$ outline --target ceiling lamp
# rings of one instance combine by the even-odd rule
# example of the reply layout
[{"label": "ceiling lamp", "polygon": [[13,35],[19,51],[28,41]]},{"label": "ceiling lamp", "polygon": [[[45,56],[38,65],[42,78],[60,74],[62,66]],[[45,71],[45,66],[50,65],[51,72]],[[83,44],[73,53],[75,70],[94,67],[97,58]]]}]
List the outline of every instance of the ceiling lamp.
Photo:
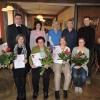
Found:
[{"label": "ceiling lamp", "polygon": [[43,19],[43,16],[41,15],[37,15],[36,18],[40,20],[41,19]]},{"label": "ceiling lamp", "polygon": [[6,12],[8,10],[5,8],[1,8],[3,9],[1,10]]},{"label": "ceiling lamp", "polygon": [[45,22],[45,19],[40,19],[40,21]]},{"label": "ceiling lamp", "polygon": [[14,7],[10,5],[9,5],[6,7],[7,11],[12,10],[14,10]]},{"label": "ceiling lamp", "polygon": [[14,7],[10,5],[8,5],[4,8],[2,8],[2,11],[10,11],[14,10]]}]

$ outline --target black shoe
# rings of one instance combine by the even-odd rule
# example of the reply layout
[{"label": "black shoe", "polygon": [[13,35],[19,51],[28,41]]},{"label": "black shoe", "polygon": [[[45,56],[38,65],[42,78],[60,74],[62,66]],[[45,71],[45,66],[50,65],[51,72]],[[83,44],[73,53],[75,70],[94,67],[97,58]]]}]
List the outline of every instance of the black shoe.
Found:
[{"label": "black shoe", "polygon": [[44,92],[44,99],[48,99],[48,92]]},{"label": "black shoe", "polygon": [[60,98],[59,91],[55,91],[55,96],[56,100],[60,100]]},{"label": "black shoe", "polygon": [[37,99],[38,93],[34,92],[33,95],[33,100]]},{"label": "black shoe", "polygon": [[63,93],[64,99],[67,99],[68,95],[67,90],[64,90]]}]

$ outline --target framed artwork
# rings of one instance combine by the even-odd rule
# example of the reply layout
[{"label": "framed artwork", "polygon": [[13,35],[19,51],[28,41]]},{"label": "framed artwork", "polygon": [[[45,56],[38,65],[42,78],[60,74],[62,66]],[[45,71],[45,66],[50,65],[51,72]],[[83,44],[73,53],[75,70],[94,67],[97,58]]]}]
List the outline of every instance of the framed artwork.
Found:
[{"label": "framed artwork", "polygon": [[92,17],[90,18],[91,22],[90,22],[92,27],[96,30],[98,30],[98,29],[100,22],[100,18],[98,17]]}]

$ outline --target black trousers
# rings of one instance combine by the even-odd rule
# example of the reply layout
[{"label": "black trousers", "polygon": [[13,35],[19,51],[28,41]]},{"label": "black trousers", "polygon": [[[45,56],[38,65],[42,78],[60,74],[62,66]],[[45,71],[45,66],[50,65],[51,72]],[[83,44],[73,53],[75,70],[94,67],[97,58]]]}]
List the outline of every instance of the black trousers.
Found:
[{"label": "black trousers", "polygon": [[90,52],[89,56],[90,55],[88,66],[88,76],[90,79],[92,75],[92,71],[94,60],[94,56],[95,52],[94,54],[94,48],[90,49],[89,48]]},{"label": "black trousers", "polygon": [[13,72],[14,81],[17,89],[17,99],[15,100],[26,100],[26,78],[25,69],[14,69]]},{"label": "black trousers", "polygon": [[[37,95],[39,91],[39,87],[40,73],[41,67],[37,68],[32,69],[32,79],[33,89],[33,93],[37,93]],[[43,77],[43,91],[48,93],[49,83],[51,70],[50,68],[46,69],[45,70],[45,71],[42,77]]]}]

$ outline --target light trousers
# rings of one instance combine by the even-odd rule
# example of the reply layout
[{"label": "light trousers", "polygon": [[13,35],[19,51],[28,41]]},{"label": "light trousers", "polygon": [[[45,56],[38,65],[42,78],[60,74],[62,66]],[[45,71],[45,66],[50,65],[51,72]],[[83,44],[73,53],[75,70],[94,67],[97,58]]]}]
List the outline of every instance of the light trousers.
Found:
[{"label": "light trousers", "polygon": [[53,66],[54,76],[55,90],[55,91],[59,91],[60,90],[60,86],[61,74],[62,72],[64,75],[64,83],[63,90],[68,90],[71,79],[71,71],[70,64],[68,63],[64,64],[66,65],[58,64],[54,64]]}]

